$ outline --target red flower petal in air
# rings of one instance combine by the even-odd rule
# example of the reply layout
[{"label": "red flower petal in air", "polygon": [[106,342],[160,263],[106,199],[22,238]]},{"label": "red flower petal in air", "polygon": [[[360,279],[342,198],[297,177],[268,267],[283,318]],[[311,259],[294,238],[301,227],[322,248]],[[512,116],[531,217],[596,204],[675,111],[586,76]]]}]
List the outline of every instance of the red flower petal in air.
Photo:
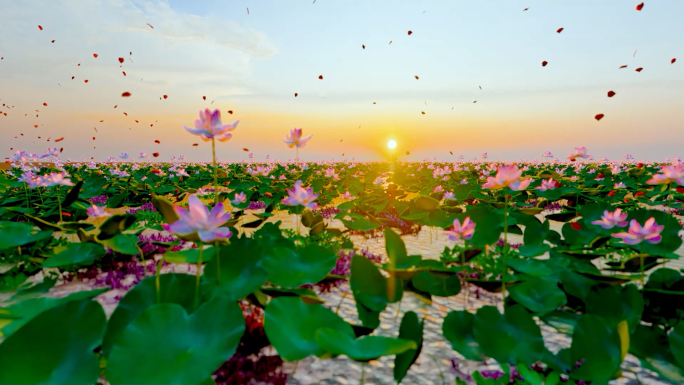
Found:
[{"label": "red flower petal in air", "polygon": [[155,158],[159,156],[159,154],[160,153],[156,152],[152,154]]},{"label": "red flower petal in air", "polygon": [[644,69],[641,67],[640,67],[635,70],[636,72],[640,72]]},{"label": "red flower petal in air", "polygon": [[122,71],[123,75],[126,76],[126,72],[124,71]]},{"label": "red flower petal in air", "polygon": [[198,143],[194,143],[194,144],[191,145],[193,146],[198,146]]},{"label": "red flower petal in air", "polygon": [[643,9],[644,5],[643,1],[642,3],[641,3],[636,6],[636,10],[639,11],[641,11]]},{"label": "red flower petal in air", "polygon": [[84,82],[87,83],[88,83],[88,79],[85,79]]},{"label": "red flower petal in air", "polygon": [[204,99],[202,100],[206,100],[206,96],[201,97]]},{"label": "red flower petal in air", "polygon": [[412,33],[413,33],[410,29],[408,32],[409,37]]},{"label": "red flower petal in air", "polygon": [[604,114],[597,114],[595,117],[596,120],[599,121],[604,117]]},{"label": "red flower petal in air", "polygon": [[676,59],[677,58],[672,58],[671,60],[671,64],[675,63]]},{"label": "red flower petal in air", "polygon": [[38,25],[39,30],[43,30],[43,27],[40,25]]},{"label": "red flower petal in air", "polygon": [[230,114],[233,114],[233,111],[232,110],[228,110],[229,115]]},{"label": "red flower petal in air", "polygon": [[557,33],[561,33],[564,29],[565,28],[559,28],[557,31]]},{"label": "red flower petal in air", "polygon": [[47,103],[43,103],[44,106],[47,106]]},{"label": "red flower petal in air", "polygon": [[118,59],[120,63],[123,63],[124,62],[124,58],[123,57],[119,57]]},{"label": "red flower petal in air", "polygon": [[543,68],[544,67],[549,63],[547,61],[543,61],[542,64]]},{"label": "red flower petal in air", "polygon": [[163,95],[163,98],[166,99],[169,97],[167,95]]},{"label": "red flower petal in air", "polygon": [[158,144],[160,144],[160,141],[158,140],[153,141]]},{"label": "red flower petal in air", "polygon": [[120,95],[123,97],[130,97],[131,95],[131,93],[129,92],[124,92]]},{"label": "red flower petal in air", "polygon": [[37,128],[38,126],[39,125],[34,125],[34,128]]},{"label": "red flower petal in air", "polygon": [[97,58],[98,56],[97,52],[96,54],[95,52],[93,55],[94,58]]},{"label": "red flower petal in air", "polygon": [[323,79],[323,75],[319,75],[318,79],[319,78],[321,81]]},{"label": "red flower petal in air", "polygon": [[365,45],[362,45],[362,49],[365,49]]},{"label": "red flower petal in air", "polygon": [[608,97],[612,97],[616,94],[615,92],[611,90],[612,91],[608,91],[607,95]]},{"label": "red flower petal in air", "polygon": [[54,43],[55,41],[56,40],[51,40],[51,43]]},{"label": "red flower petal in air", "polygon": [[243,148],[243,151],[247,152],[250,150],[247,148]]},{"label": "red flower petal in air", "polygon": [[570,224],[572,228],[578,231],[582,230],[581,229],[581,225],[577,222],[571,222]]},{"label": "red flower petal in air", "polygon": [[627,65],[621,65],[619,68],[619,69],[626,68],[627,68]]},{"label": "red flower petal in air", "polygon": [[65,139],[62,137],[54,140],[56,141],[54,142],[60,142]]}]

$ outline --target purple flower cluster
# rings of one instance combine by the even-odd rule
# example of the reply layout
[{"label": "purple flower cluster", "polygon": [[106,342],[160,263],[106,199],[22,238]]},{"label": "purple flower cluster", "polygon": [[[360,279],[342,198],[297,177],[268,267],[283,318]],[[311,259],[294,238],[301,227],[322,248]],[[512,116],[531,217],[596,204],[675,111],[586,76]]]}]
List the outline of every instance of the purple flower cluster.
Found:
[{"label": "purple flower cluster", "polygon": [[[544,211],[559,211],[564,210],[565,207],[563,206],[559,203],[555,201],[548,203],[544,208],[543,206]],[[524,203],[520,203],[518,202],[514,205],[520,208],[532,208],[536,207],[539,202],[538,198],[533,200],[529,200]]]},{"label": "purple flower cluster", "polygon": [[[522,243],[514,244],[508,243],[509,247],[513,249],[517,249],[524,244]],[[499,239],[499,241],[494,245],[502,247],[504,244],[504,243],[503,239]]]},{"label": "purple flower cluster", "polygon": [[341,211],[341,210],[334,206],[328,206],[314,210],[313,211],[314,214],[318,214],[322,215],[324,219],[330,219]]},{"label": "purple flower cluster", "polygon": [[134,214],[140,211],[153,212],[157,212],[156,208],[154,206],[151,202],[146,202],[148,203],[144,203],[142,206],[135,208],[131,208],[126,211],[127,214]]},{"label": "purple flower cluster", "polygon": [[107,196],[105,195],[101,195],[89,199],[90,202],[94,204],[106,204],[107,200]]},{"label": "purple flower cluster", "polygon": [[268,206],[263,202],[261,201],[250,201],[250,203],[248,207],[246,208],[249,210],[253,210],[264,209]]}]

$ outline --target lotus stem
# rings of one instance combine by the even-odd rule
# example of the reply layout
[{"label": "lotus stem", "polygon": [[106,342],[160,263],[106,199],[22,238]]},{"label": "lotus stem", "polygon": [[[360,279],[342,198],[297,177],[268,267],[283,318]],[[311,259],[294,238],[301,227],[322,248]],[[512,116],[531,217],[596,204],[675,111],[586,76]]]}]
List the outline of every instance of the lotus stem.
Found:
[{"label": "lotus stem", "polygon": [[501,277],[502,281],[502,309],[505,313],[505,303],[506,291],[505,276],[507,271],[506,268],[506,262],[507,240],[508,206],[508,196],[507,192],[504,192],[505,196],[504,219],[504,239],[502,253],[503,272]]},{"label": "lotus stem", "polygon": [[160,258],[160,259],[157,264],[155,281],[156,287],[156,303],[161,303],[160,279],[160,273],[163,262],[163,258]]},{"label": "lotus stem", "polygon": [[215,240],[214,248],[216,262],[217,274],[217,282],[220,286],[221,280],[220,262],[219,257],[219,241]]},{"label": "lotus stem", "polygon": [[212,136],[212,157],[213,165],[214,187],[214,196],[215,194],[214,203],[215,205],[218,204],[218,172],[216,159],[215,144],[215,140]]},{"label": "lotus stem", "polygon": [[194,306],[195,310],[198,306],[199,302],[200,276],[201,277],[202,256],[203,248],[203,243],[200,241],[198,244],[199,253],[198,256],[197,265],[196,280],[196,284],[194,300]]}]

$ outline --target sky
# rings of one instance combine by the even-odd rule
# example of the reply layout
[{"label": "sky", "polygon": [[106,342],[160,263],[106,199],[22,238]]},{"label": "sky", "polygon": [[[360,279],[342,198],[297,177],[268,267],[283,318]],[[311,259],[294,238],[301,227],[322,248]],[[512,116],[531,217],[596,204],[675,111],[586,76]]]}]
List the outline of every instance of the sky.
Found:
[{"label": "sky", "polygon": [[253,152],[255,160],[294,158],[296,152],[281,141],[294,126],[314,136],[298,155],[305,160],[384,160],[388,154],[387,142],[395,139],[400,160],[473,158],[487,151],[490,160],[539,159],[544,150],[564,159],[576,146],[586,146],[595,158],[621,159],[627,152],[637,159],[654,160],[684,155],[684,44],[684,0],[650,0],[637,12],[633,0],[487,0],[420,1],[290,0],[26,0],[3,2],[0,21],[0,157],[10,157],[17,149],[41,154],[49,147],[64,147],[62,158],[104,160],[125,151],[135,159],[141,151],[160,154],[157,161],[184,154],[188,160],[202,161],[211,159],[211,145],[184,131],[183,125],[192,126],[201,108],[220,109],[224,123],[241,120],[230,141],[217,144],[217,154],[221,160],[240,161]]}]

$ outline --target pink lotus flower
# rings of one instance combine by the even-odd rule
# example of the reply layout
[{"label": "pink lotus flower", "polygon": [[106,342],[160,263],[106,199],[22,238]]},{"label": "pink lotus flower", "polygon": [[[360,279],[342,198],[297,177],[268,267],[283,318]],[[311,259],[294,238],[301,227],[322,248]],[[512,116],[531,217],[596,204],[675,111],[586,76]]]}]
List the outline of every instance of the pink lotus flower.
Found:
[{"label": "pink lotus flower", "polygon": [[476,225],[469,217],[466,217],[461,225],[459,219],[455,219],[453,223],[453,228],[445,232],[445,235],[447,235],[451,241],[456,241],[462,238],[468,241],[474,234],[474,229]]},{"label": "pink lotus flower", "polygon": [[230,200],[230,203],[235,206],[243,203],[246,203],[247,198],[245,193],[243,192],[239,192],[241,193],[235,193],[234,195],[234,199]]},{"label": "pink lotus flower", "polygon": [[556,188],[556,181],[551,178],[547,180],[542,180],[541,185],[535,188],[540,191],[552,190]]},{"label": "pink lotus flower", "polygon": [[312,135],[302,138],[302,128],[294,128],[290,130],[290,134],[286,136],[283,142],[287,144],[289,148],[298,147],[296,148],[305,147],[306,143],[311,139]]},{"label": "pink lotus flower", "polygon": [[433,193],[443,192],[444,190],[442,186],[440,185],[437,186],[433,188]]},{"label": "pink lotus flower", "polygon": [[545,151],[542,156],[542,158],[553,158],[553,154],[549,151]]},{"label": "pink lotus flower", "polygon": [[286,190],[289,196],[282,200],[282,203],[289,206],[296,206],[301,205],[305,207],[310,209],[314,209],[318,207],[318,204],[314,200],[318,198],[318,194],[314,194],[312,188],[306,188],[306,189],[302,187],[302,180],[296,181],[292,190]]},{"label": "pink lotus flower", "polygon": [[619,182],[614,184],[614,189],[623,189],[627,187],[623,182]]},{"label": "pink lotus flower", "polygon": [[680,185],[684,185],[684,166],[678,165],[680,166],[664,166],[660,169],[661,174],[656,174],[652,176],[652,178],[645,182],[653,185],[658,184],[670,183],[675,182]]},{"label": "pink lotus flower", "polygon": [[587,150],[586,147],[582,146],[583,147],[577,147],[575,148],[575,152],[571,154],[566,158],[572,161],[574,161],[578,158],[587,158],[591,156],[590,154],[587,154]]},{"label": "pink lotus flower", "polygon": [[455,196],[454,196],[453,192],[448,191],[447,193],[446,191],[443,197],[444,200],[456,200]]},{"label": "pink lotus flower", "polygon": [[530,178],[523,180],[519,180],[522,175],[522,170],[519,170],[515,164],[510,166],[499,166],[498,171],[495,177],[487,177],[487,182],[483,184],[483,188],[494,189],[502,188],[507,186],[516,191],[520,191],[526,189],[533,180]]},{"label": "pink lotus flower", "polygon": [[215,139],[224,142],[230,139],[233,135],[229,133],[236,128],[239,122],[239,119],[230,124],[222,124],[220,111],[217,109],[212,112],[208,108],[203,111],[201,109],[199,113],[200,119],[195,119],[195,128],[183,126],[189,133],[200,136],[201,139],[206,142]]},{"label": "pink lotus flower", "polygon": [[625,243],[631,245],[639,244],[643,241],[653,244],[657,244],[661,241],[662,237],[660,234],[664,228],[664,225],[656,225],[654,217],[650,217],[642,227],[634,218],[630,222],[630,226],[627,232],[612,234],[613,237],[620,238]]},{"label": "pink lotus flower", "polygon": [[349,191],[347,191],[339,197],[344,200],[351,200],[356,198],[354,195],[353,197]]},{"label": "pink lotus flower", "polygon": [[204,242],[211,242],[218,239],[228,239],[232,234],[230,230],[226,227],[220,227],[224,224],[231,218],[231,214],[225,212],[223,203],[216,204],[211,211],[204,205],[196,195],[191,195],[188,200],[188,209],[175,205],[174,210],[178,215],[181,218],[172,224],[162,224],[163,229],[175,235],[185,236],[193,234],[197,234],[200,240]]},{"label": "pink lotus flower", "polygon": [[99,218],[111,216],[111,214],[107,212],[104,206],[101,206],[93,205],[87,209],[87,215],[92,218]]},{"label": "pink lotus flower", "polygon": [[614,212],[604,211],[603,215],[601,220],[596,220],[591,222],[592,224],[601,226],[605,229],[610,229],[616,226],[621,227],[625,227],[628,223],[626,220],[629,214],[623,213],[621,208],[617,208]]}]

